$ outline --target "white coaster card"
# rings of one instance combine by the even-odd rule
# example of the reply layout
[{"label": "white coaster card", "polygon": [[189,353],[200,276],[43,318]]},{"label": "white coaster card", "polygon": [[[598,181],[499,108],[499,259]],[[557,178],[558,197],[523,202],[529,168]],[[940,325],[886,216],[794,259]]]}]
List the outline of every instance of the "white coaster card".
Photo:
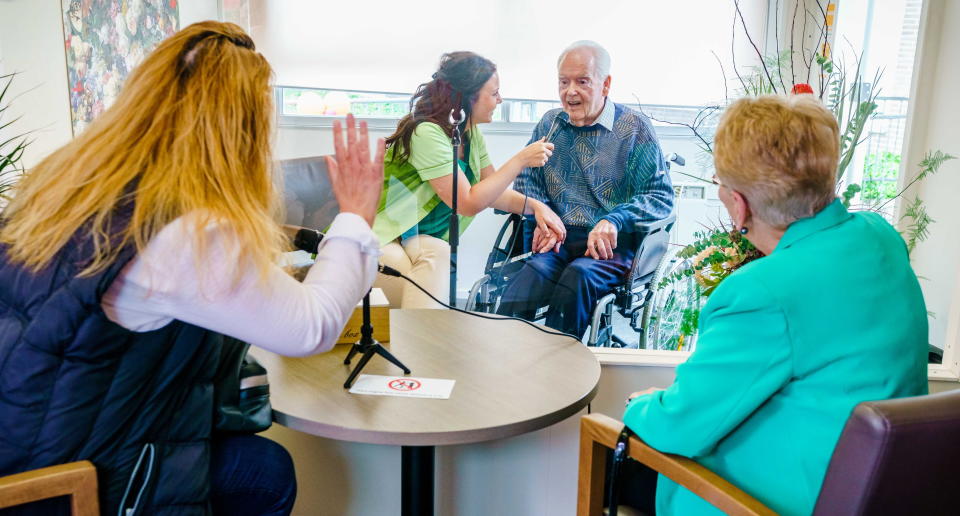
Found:
[{"label": "white coaster card", "polygon": [[360,374],[349,392],[355,394],[441,399],[449,399],[456,380],[446,379],[421,378],[398,376],[389,376]]}]

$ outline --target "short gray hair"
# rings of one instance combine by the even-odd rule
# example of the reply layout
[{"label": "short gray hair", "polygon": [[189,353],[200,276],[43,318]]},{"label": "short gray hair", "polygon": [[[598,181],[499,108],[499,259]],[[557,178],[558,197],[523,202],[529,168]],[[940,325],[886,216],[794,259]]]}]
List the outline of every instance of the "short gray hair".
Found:
[{"label": "short gray hair", "polygon": [[588,40],[581,40],[573,43],[563,50],[557,61],[557,66],[559,67],[566,55],[576,50],[585,49],[590,51],[594,58],[594,71],[599,78],[604,79],[610,75],[611,60],[609,54],[606,49],[594,41]]}]

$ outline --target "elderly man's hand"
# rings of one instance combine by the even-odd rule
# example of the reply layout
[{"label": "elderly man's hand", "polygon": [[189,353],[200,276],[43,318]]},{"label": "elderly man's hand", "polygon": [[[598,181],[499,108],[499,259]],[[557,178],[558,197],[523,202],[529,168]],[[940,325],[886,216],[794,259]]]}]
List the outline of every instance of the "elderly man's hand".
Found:
[{"label": "elderly man's hand", "polygon": [[543,253],[551,251],[558,252],[562,242],[557,234],[548,229],[544,230],[537,226],[534,231],[532,243],[532,250],[536,253]]},{"label": "elderly man's hand", "polygon": [[604,219],[597,224],[589,234],[585,255],[595,259],[602,260],[612,259],[614,255],[614,250],[617,246],[617,240],[618,232],[616,226],[608,220]]}]

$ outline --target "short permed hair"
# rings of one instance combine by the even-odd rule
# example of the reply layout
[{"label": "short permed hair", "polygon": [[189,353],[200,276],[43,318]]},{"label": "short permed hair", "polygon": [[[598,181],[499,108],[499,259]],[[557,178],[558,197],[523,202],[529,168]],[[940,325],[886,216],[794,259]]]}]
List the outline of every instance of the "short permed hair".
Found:
[{"label": "short permed hair", "polygon": [[751,209],[758,218],[775,227],[784,229],[798,219],[813,216],[836,198],[836,177],[839,158],[839,128],[833,114],[813,95],[769,95],[756,98],[740,99],[727,108],[721,118],[714,140],[714,159],[716,172],[721,182],[744,195],[748,199]]},{"label": "short permed hair", "polygon": [[580,49],[585,49],[591,52],[594,58],[594,71],[598,78],[603,80],[610,75],[611,59],[609,54],[606,49],[594,41],[588,40],[580,40],[571,44],[563,50],[558,58],[557,63],[558,68],[567,54]]}]

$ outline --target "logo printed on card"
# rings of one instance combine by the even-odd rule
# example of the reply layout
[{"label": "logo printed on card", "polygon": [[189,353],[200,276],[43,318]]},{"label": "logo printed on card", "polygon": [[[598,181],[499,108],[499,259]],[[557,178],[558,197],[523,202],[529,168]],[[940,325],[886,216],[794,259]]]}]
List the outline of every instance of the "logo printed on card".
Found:
[{"label": "logo printed on card", "polygon": [[416,390],[420,388],[421,384],[419,381],[410,379],[396,379],[388,383],[388,387],[393,390],[407,392]]}]

